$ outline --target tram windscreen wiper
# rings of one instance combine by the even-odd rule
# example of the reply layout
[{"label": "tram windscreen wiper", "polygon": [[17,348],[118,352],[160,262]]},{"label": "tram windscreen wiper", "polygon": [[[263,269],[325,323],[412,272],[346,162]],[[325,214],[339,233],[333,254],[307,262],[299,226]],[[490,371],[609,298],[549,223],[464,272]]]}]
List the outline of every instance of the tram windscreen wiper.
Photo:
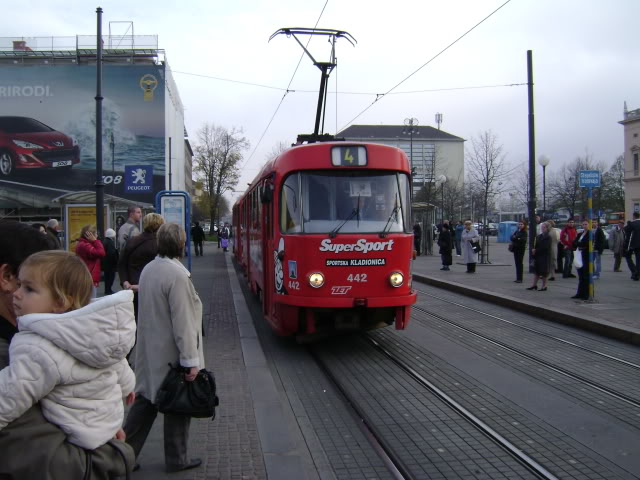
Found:
[{"label": "tram windscreen wiper", "polygon": [[357,206],[352,211],[346,219],[339,225],[329,233],[329,238],[335,238],[335,237],[339,231],[348,221],[357,216],[359,222],[359,216],[360,208],[359,210],[360,202],[360,195],[358,195]]},{"label": "tram windscreen wiper", "polygon": [[392,218],[395,216],[397,222],[397,214],[400,208],[400,206],[397,202],[397,198],[396,200],[396,204],[389,217],[383,229],[379,234],[380,238],[382,238],[386,237],[387,233],[387,228],[388,228],[392,225],[391,222]]}]

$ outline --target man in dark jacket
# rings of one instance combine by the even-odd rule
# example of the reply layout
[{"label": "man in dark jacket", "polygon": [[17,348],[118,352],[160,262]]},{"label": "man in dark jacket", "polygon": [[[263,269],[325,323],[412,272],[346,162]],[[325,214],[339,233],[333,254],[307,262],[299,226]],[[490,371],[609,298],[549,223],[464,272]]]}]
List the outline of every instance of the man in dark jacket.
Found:
[{"label": "man in dark jacket", "polygon": [[110,228],[105,231],[105,239],[102,240],[105,252],[105,257],[102,258],[101,263],[101,269],[104,275],[105,295],[110,295],[114,293],[112,289],[113,284],[118,265],[119,255],[116,245],[116,231]]},{"label": "man in dark jacket", "polygon": [[[633,221],[625,227],[625,237],[627,262],[630,269],[633,267],[632,272],[632,280],[636,281],[640,280],[640,212],[633,212]],[[635,257],[635,265],[633,259],[634,255]]]},{"label": "man in dark jacket", "polygon": [[441,270],[445,271],[449,271],[452,264],[452,260],[453,240],[450,231],[449,224],[445,222],[442,225],[441,232],[438,238],[439,252],[441,254],[442,266]]},{"label": "man in dark jacket", "polygon": [[597,280],[600,276],[601,270],[601,257],[603,253],[606,239],[602,227],[598,222],[596,229],[594,233],[594,250],[593,255],[594,269],[593,278]]},{"label": "man in dark jacket", "polygon": [[414,225],[413,229],[414,237],[414,248],[416,251],[418,256],[421,255],[421,250],[422,230],[420,224],[416,222]]},{"label": "man in dark jacket", "polygon": [[194,245],[195,255],[198,256],[203,256],[203,243],[205,239],[205,234],[203,229],[197,220],[191,230],[191,237],[193,241]]},{"label": "man in dark jacket", "polygon": [[47,223],[46,230],[47,235],[48,235],[56,249],[62,249],[62,245],[61,241],[59,237],[59,224],[58,220],[54,219],[50,219]]}]

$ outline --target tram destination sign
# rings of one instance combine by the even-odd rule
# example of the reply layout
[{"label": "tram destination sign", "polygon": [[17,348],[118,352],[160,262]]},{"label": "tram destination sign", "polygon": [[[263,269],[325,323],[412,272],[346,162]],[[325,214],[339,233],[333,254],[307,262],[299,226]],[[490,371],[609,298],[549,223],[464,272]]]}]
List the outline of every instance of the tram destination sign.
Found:
[{"label": "tram destination sign", "polygon": [[600,187],[600,171],[596,170],[583,170],[579,172],[579,187],[587,187],[596,188]]}]

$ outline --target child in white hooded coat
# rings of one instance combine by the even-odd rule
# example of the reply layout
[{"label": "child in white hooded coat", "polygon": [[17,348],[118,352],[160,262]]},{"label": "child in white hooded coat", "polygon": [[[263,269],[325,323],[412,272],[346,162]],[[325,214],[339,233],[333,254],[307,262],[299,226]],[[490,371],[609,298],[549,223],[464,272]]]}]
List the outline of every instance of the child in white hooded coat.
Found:
[{"label": "child in white hooded coat", "polygon": [[125,291],[90,302],[93,283],[91,276],[81,259],[70,253],[58,250],[40,252],[32,255],[22,264],[18,275],[19,285],[13,300],[19,328],[10,345],[10,365],[0,372],[0,431],[36,403],[40,402],[43,414],[47,420],[61,428],[67,435],[69,442],[87,449],[96,449],[116,436],[121,439],[121,427],[124,415],[123,397],[130,403],[134,398],[135,376],[125,358],[134,344],[136,327],[133,312],[133,292]]}]

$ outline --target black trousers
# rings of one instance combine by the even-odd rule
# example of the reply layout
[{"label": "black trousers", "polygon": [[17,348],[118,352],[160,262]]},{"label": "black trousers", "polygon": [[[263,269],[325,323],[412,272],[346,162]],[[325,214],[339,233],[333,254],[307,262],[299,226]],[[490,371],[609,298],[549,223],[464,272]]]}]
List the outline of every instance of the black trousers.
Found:
[{"label": "black trousers", "polygon": [[515,266],[516,268],[516,280],[523,281],[523,262],[525,250],[514,249],[513,253]]},{"label": "black trousers", "polygon": [[[579,279],[578,288],[576,295],[578,297],[586,300],[589,299],[589,278],[588,265],[586,265],[581,268],[577,269]],[[577,254],[581,254],[581,252],[576,252]]]},{"label": "black trousers", "polygon": [[[632,274],[632,278],[637,279],[639,278],[640,274],[639,270],[640,266],[640,249],[636,249],[627,252],[625,256],[627,263],[628,267]],[[635,253],[635,263],[634,265],[633,257]]]},{"label": "black trousers", "polygon": [[476,270],[476,263],[467,263],[467,272],[475,272]]},{"label": "black trousers", "polygon": [[115,278],[116,272],[114,271],[104,271],[104,273],[105,295],[114,293],[113,292],[112,288]]},{"label": "black trousers", "polygon": [[[187,455],[187,445],[191,418],[187,416],[164,414],[164,443],[165,463],[167,467],[183,466],[189,463]],[[133,449],[137,458],[142,449],[158,413],[157,407],[143,396],[137,396],[125,422],[124,429],[126,436],[126,441]]]},{"label": "black trousers", "polygon": [[198,242],[194,241],[194,245],[195,255],[198,256],[202,256],[203,254],[203,242],[201,241]]}]

